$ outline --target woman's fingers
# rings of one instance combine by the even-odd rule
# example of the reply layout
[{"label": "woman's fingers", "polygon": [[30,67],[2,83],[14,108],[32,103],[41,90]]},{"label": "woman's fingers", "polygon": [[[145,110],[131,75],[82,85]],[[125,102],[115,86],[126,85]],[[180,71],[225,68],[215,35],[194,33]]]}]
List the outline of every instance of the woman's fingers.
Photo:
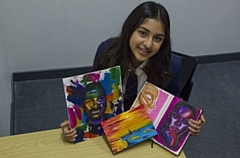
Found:
[{"label": "woman's fingers", "polygon": [[188,127],[192,135],[195,136],[199,135],[199,133],[203,123],[207,122],[206,121],[203,115],[201,115],[200,119],[196,121],[192,119],[190,119],[188,123],[189,123],[189,127]]},{"label": "woman's fingers", "polygon": [[62,123],[60,125],[62,129],[62,135],[64,139],[65,140],[69,142],[71,142],[75,141],[75,140],[77,136],[76,131],[75,129],[71,129],[70,126],[70,124],[68,120],[67,120]]}]

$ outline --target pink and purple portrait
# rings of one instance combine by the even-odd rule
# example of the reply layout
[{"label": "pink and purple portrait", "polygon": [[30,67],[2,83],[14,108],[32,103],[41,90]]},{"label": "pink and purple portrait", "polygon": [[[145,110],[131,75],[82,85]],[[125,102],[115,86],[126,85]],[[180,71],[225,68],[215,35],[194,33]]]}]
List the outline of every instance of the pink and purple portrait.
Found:
[{"label": "pink and purple portrait", "polygon": [[185,142],[190,134],[190,132],[188,128],[188,120],[191,119],[197,120],[201,114],[201,110],[176,97],[174,97],[171,102],[169,106],[163,116],[161,120],[156,128],[158,135],[154,137],[155,140],[163,146],[168,149],[175,153],[179,153],[185,143]]},{"label": "pink and purple portrait", "polygon": [[188,120],[191,119],[197,120],[202,112],[203,111],[191,105],[179,98],[174,96],[167,92],[148,82],[146,82],[134,103],[132,108],[135,108],[142,104],[144,105],[159,135],[154,136],[153,139],[155,142],[177,155],[181,150],[187,139],[190,133],[188,129]]}]

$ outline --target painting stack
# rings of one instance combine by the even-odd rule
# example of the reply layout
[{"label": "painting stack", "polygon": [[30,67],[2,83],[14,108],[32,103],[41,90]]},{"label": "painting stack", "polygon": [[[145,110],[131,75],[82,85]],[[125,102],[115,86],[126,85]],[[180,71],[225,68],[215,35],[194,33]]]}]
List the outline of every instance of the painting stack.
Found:
[{"label": "painting stack", "polygon": [[94,138],[99,136],[103,136],[107,138],[109,146],[113,154],[115,154],[143,141],[147,139],[152,139],[157,144],[178,156],[190,134],[188,127],[188,119],[192,119],[197,120],[203,111],[193,106],[179,98],[148,82],[146,82],[139,93],[130,110],[124,112],[123,105],[123,96],[120,66],[117,66],[106,69],[87,73],[62,79],[64,88],[67,110],[71,128],[74,128],[77,132],[77,137],[74,143],[76,143]]}]

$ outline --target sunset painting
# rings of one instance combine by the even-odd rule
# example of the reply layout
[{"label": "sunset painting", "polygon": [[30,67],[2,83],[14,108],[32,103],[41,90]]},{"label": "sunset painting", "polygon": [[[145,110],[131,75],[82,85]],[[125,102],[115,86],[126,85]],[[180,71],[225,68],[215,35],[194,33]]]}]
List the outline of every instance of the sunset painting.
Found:
[{"label": "sunset painting", "polygon": [[142,105],[118,115],[115,116],[109,119],[102,122],[101,123],[103,129],[108,141],[113,154],[115,154],[134,145],[143,141],[156,135],[157,133],[147,112],[144,106]]}]

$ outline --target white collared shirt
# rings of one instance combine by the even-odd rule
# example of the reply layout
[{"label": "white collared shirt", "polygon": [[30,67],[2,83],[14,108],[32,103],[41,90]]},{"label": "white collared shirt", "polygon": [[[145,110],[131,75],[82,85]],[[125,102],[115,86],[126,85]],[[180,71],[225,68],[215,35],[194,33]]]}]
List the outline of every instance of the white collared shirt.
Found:
[{"label": "white collared shirt", "polygon": [[[135,71],[135,73],[137,76],[138,82],[137,93],[139,93],[142,88],[142,87],[146,81],[147,80],[147,76],[145,72],[143,71],[143,67],[145,66],[148,61],[149,60],[145,60]],[[122,86],[123,90],[124,95],[125,94],[127,81],[128,77],[129,76],[125,76],[125,78],[123,80],[123,88]]]}]

